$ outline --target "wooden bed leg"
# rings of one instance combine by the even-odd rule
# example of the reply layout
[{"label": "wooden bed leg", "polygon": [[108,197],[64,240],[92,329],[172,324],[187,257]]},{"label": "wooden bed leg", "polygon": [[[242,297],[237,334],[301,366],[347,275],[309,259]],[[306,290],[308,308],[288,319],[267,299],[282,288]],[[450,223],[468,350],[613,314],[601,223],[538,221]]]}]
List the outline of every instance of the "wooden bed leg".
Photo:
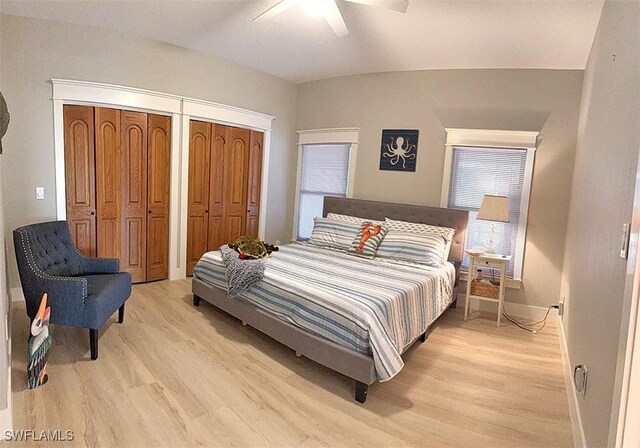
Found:
[{"label": "wooden bed leg", "polygon": [[422,343],[426,342],[426,341],[428,337],[428,331],[426,331],[420,336],[420,340]]},{"label": "wooden bed leg", "polygon": [[450,306],[451,309],[456,309],[457,305],[457,299],[453,301]]},{"label": "wooden bed leg", "polygon": [[202,300],[198,296],[194,294],[193,297],[193,305],[197,307],[200,305],[200,300]]},{"label": "wooden bed leg", "polygon": [[366,401],[368,389],[368,385],[359,381],[356,380],[355,385],[355,400],[360,403],[364,403]]}]

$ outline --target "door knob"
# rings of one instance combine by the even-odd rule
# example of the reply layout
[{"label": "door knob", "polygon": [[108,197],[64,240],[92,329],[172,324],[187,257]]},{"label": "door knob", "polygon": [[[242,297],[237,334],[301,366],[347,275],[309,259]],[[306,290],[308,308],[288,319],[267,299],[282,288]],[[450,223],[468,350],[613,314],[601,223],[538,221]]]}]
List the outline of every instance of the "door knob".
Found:
[{"label": "door knob", "polygon": [[95,211],[91,211],[90,214],[91,216],[92,214],[92,216],[96,214],[96,212]]},{"label": "door knob", "polygon": [[152,214],[152,211],[150,210],[149,209],[148,214]]},{"label": "door knob", "polygon": [[209,210],[205,210],[205,213],[209,213]]}]

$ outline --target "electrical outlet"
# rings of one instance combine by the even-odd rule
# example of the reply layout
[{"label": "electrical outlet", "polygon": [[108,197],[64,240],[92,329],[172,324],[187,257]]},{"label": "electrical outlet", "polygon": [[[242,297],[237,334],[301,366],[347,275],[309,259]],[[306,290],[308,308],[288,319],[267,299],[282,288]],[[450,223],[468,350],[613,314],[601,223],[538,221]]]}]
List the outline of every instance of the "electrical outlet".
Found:
[{"label": "electrical outlet", "polygon": [[36,200],[43,200],[44,198],[44,187],[36,187],[35,190],[35,196]]},{"label": "electrical outlet", "polygon": [[558,316],[561,317],[562,317],[564,313],[564,309],[565,297],[564,297],[560,300],[558,310]]}]

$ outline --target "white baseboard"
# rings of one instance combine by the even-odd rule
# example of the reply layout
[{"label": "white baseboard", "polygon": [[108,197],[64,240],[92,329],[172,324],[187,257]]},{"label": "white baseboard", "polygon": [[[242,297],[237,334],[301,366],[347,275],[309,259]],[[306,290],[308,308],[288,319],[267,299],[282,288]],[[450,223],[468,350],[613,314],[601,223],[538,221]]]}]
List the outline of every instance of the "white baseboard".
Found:
[{"label": "white baseboard", "polygon": [[7,431],[11,431],[13,429],[12,420],[12,414],[10,406],[5,409],[0,411],[0,432],[4,439],[4,435]]},{"label": "white baseboard", "polygon": [[10,289],[11,300],[12,302],[16,302],[24,300],[24,296],[21,287],[15,287]]},{"label": "white baseboard", "polygon": [[11,365],[8,366],[7,393],[7,408],[0,411],[0,435],[4,436],[5,432],[13,430],[12,413],[12,396],[11,369]]},{"label": "white baseboard", "polygon": [[[530,305],[527,305],[504,301],[504,309],[510,316],[524,319],[530,321],[538,321],[544,318],[548,308]],[[496,314],[497,312],[497,304],[484,301],[474,300],[471,305],[471,311],[479,311]],[[465,307],[466,293],[459,293],[458,300],[458,307]],[[557,310],[551,310],[548,316],[550,322],[557,322]]]},{"label": "white baseboard", "polygon": [[559,339],[565,379],[565,385],[567,393],[574,443],[574,448],[587,448],[586,441],[578,403],[578,394],[575,388],[573,378],[573,372],[572,365],[569,358],[566,339],[562,319],[558,319]]}]

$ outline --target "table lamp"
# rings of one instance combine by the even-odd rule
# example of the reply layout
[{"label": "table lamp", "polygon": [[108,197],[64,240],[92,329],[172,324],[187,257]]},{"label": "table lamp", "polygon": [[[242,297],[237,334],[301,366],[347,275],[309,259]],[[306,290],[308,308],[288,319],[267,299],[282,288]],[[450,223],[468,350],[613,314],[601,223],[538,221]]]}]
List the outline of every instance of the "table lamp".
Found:
[{"label": "table lamp", "polygon": [[495,227],[495,222],[510,222],[509,213],[508,198],[505,196],[493,195],[484,195],[482,203],[478,212],[477,219],[482,220],[491,221],[490,228],[491,232],[489,242],[485,242],[486,253],[491,254],[495,253],[494,241]]}]

